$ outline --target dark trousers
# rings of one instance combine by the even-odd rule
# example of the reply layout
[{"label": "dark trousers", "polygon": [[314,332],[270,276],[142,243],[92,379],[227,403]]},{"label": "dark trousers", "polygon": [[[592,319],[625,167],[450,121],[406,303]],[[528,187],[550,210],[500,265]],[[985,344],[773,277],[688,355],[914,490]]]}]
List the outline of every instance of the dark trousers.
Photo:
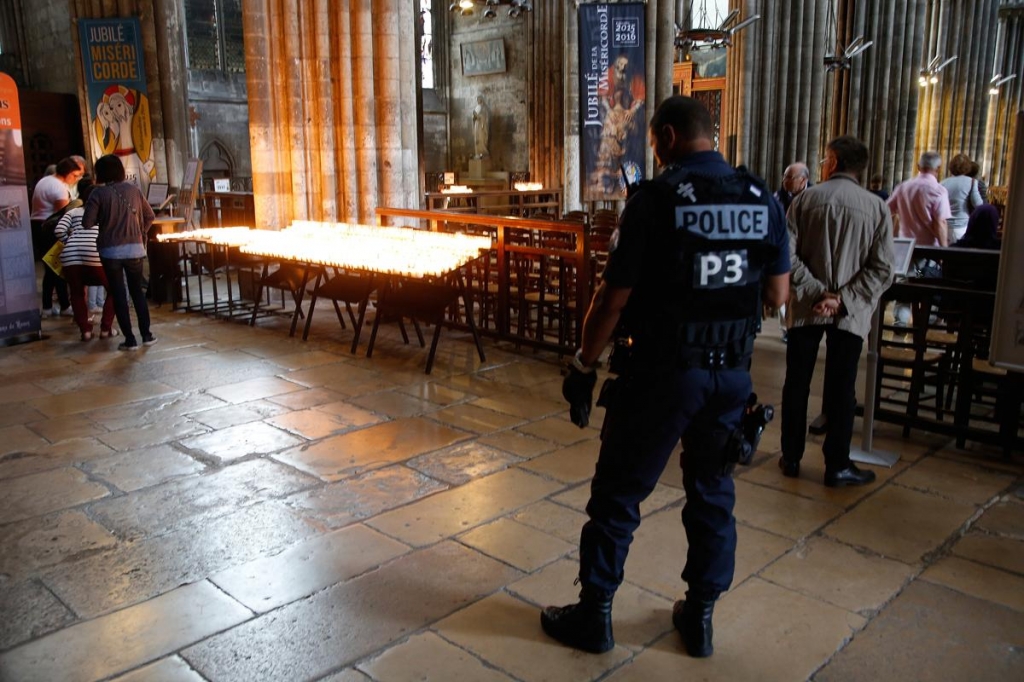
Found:
[{"label": "dark trousers", "polygon": [[59,304],[62,311],[67,309],[71,305],[68,290],[67,283],[48,266],[44,264],[41,296],[42,308],[44,312],[50,309],[53,304],[53,296],[55,290],[56,292]]},{"label": "dark trousers", "polygon": [[[127,259],[101,259],[108,283],[108,295],[113,298],[115,314],[126,344],[133,344],[136,340],[132,330],[128,301],[129,295],[135,310],[141,336],[144,340],[150,336],[150,316],[143,286],[143,258]],[[127,279],[127,291],[125,285]]]},{"label": "dark trousers", "polygon": [[826,467],[828,471],[841,470],[850,465],[849,453],[856,407],[856,380],[863,339],[859,336],[830,325],[809,325],[790,329],[787,343],[786,362],[786,374],[782,400],[782,457],[792,461],[801,461],[805,447],[807,428],[806,420],[809,392],[821,338],[826,335],[826,356],[823,403],[828,425],[828,431],[823,444]]},{"label": "dark trousers", "polygon": [[[685,433],[688,437],[719,428],[737,429],[751,388],[750,374],[743,370],[713,371],[694,369],[631,375],[619,378],[604,421],[601,449],[586,511],[590,519],[583,527],[580,544],[580,579],[583,584],[612,594],[623,581],[623,569],[634,532],[641,522],[639,505],[652,492],[668,461]],[[682,576],[691,589],[713,598],[731,586],[735,564],[736,532],[734,515],[735,489],[731,476],[701,474],[696,459],[716,456],[711,453],[687,452],[685,458],[695,460],[690,467],[683,461],[683,483],[687,498],[681,516],[688,540],[687,560]]]},{"label": "dark trousers", "polygon": [[[43,268],[43,277],[41,289],[41,306],[44,313],[50,310],[53,304],[53,295],[55,290],[61,310],[67,309],[70,305],[67,283],[44,263]],[[31,227],[34,257],[37,261],[41,261],[43,257],[57,240],[51,230],[48,234],[43,231],[45,221],[39,220],[31,220]]]},{"label": "dark trousers", "polygon": [[[110,290],[103,267],[78,265],[68,265],[63,267],[63,273],[70,289],[71,305],[73,310],[75,322],[83,333],[92,331],[93,326],[89,319],[89,315],[87,299],[87,286],[102,286]],[[101,320],[101,331],[110,332],[115,314],[113,298],[107,297],[103,309]]]}]

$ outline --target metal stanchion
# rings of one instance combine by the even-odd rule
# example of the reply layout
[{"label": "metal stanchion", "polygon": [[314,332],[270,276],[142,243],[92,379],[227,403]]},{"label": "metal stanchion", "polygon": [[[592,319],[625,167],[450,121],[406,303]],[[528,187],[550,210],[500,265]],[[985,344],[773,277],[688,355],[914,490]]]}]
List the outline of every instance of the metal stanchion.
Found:
[{"label": "metal stanchion", "polygon": [[850,454],[850,459],[855,462],[888,467],[892,467],[900,458],[899,454],[873,449],[873,434],[878,357],[878,353],[883,317],[883,309],[881,305],[875,311],[873,324],[869,337],[866,370],[864,410],[862,424],[862,439],[860,448],[851,447]]}]

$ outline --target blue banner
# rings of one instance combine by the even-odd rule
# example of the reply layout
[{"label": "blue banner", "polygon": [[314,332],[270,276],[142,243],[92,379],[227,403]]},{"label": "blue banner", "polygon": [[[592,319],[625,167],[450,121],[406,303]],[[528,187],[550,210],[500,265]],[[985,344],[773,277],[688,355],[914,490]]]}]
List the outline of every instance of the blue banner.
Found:
[{"label": "blue banner", "polygon": [[625,191],[623,169],[632,181],[642,176],[645,161],[647,136],[645,105],[646,87],[645,56],[645,6],[641,3],[593,3],[579,5],[580,137],[581,141],[582,201],[597,201],[623,198]]},{"label": "blue banner", "polygon": [[20,116],[20,107],[17,86],[9,75],[0,72],[0,343],[38,338],[41,327],[39,303],[36,286],[36,272],[32,241],[25,161]]},{"label": "blue banner", "polygon": [[136,17],[78,21],[86,88],[88,94],[91,138],[94,155],[117,154],[125,165],[126,178],[138,186],[145,196],[150,181],[156,176],[152,134],[140,23]]}]

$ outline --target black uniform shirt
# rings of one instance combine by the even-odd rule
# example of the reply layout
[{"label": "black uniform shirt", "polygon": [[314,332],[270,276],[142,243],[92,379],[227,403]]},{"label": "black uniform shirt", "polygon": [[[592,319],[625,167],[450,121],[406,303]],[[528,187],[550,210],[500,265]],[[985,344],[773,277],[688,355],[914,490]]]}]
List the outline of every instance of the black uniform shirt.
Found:
[{"label": "black uniform shirt", "polygon": [[[648,227],[665,208],[659,203],[661,199],[653,193],[641,189],[627,201],[611,244],[608,262],[602,277],[608,286],[618,288],[634,288],[640,282],[645,262],[649,260],[651,254],[645,254],[648,245]],[[769,207],[769,242],[778,248],[778,255],[775,261],[766,265],[763,272],[769,276],[785,274],[790,271],[789,242],[785,216],[778,202],[772,200]],[[731,175],[736,172],[717,151],[705,151],[688,155],[677,163],[676,167],[708,176],[718,177]]]}]

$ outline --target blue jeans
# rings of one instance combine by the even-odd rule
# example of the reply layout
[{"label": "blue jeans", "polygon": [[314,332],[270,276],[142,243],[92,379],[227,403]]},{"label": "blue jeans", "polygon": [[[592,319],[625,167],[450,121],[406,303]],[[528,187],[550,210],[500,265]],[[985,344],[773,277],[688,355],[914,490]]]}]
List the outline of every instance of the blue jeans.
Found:
[{"label": "blue jeans", "polygon": [[[751,378],[746,370],[667,370],[620,377],[605,416],[601,449],[586,511],[590,519],[582,529],[580,547],[580,580],[584,584],[612,594],[622,582],[624,565],[633,535],[641,520],[639,505],[652,492],[671,455],[684,435],[691,437],[720,428],[738,428],[751,388]],[[713,599],[730,587],[735,569],[736,532],[734,515],[735,489],[731,476],[703,474],[696,462],[688,467],[685,459],[682,463],[686,501],[681,515],[688,542],[687,562],[681,576],[690,588]],[[712,453],[686,452],[685,458],[699,458]]]},{"label": "blue jeans", "polygon": [[132,330],[128,299],[130,295],[135,310],[141,336],[145,340],[151,336],[148,306],[142,286],[144,258],[124,259],[114,259],[100,258],[108,281],[109,295],[113,297],[115,314],[126,344],[134,345],[136,340]]}]

